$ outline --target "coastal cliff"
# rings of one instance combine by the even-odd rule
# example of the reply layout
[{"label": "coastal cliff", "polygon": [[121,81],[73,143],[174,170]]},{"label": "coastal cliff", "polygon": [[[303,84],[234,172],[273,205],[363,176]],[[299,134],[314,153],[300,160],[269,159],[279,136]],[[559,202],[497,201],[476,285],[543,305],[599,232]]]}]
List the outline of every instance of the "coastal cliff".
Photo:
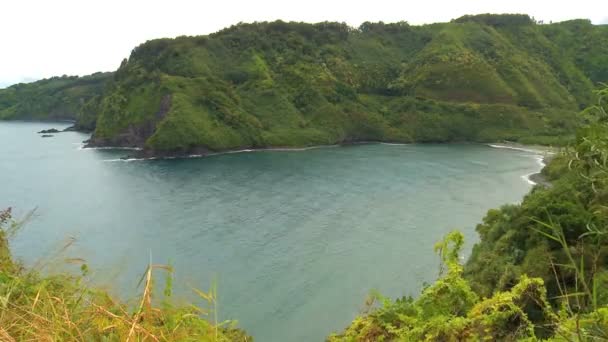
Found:
[{"label": "coastal cliff", "polygon": [[562,144],[573,139],[575,129],[582,122],[574,113],[597,100],[591,91],[608,77],[608,25],[592,25],[588,20],[574,20],[550,24],[538,23],[526,15],[488,15],[463,16],[450,22],[416,26],[403,22],[387,24],[366,22],[356,28],[340,23],[325,22],[314,24],[278,21],[235,25],[211,35],[152,40],[134,48],[115,73],[99,73],[83,77],[59,77],[0,89],[0,119],[52,120],[65,119],[76,120],[73,129],[93,132],[88,146],[138,147],[148,156],[179,155],[252,148],[297,147],[366,141],[403,142],[446,142],[459,141],[492,142],[505,140],[550,145]]}]

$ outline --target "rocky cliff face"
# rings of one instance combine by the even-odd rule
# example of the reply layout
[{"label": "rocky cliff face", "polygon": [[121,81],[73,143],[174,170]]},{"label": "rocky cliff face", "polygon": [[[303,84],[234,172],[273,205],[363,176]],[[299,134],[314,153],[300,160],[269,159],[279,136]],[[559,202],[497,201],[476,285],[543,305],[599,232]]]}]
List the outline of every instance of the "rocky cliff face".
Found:
[{"label": "rocky cliff face", "polygon": [[157,124],[165,118],[171,107],[171,95],[163,95],[160,103],[160,107],[153,117],[142,122],[129,124],[125,130],[114,136],[110,137],[99,137],[93,134],[91,138],[87,143],[87,147],[114,147],[118,146],[125,147],[143,148],[147,139],[154,134]]}]

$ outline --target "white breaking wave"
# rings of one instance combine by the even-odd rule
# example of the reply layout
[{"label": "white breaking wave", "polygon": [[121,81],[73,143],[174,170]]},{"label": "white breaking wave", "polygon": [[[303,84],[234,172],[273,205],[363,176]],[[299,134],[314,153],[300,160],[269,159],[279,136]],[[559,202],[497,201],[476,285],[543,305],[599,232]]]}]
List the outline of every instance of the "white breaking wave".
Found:
[{"label": "white breaking wave", "polygon": [[[277,152],[304,151],[316,149],[325,148],[339,147],[341,145],[318,145],[320,146],[315,146],[300,148],[276,148],[254,149],[247,149],[228,151],[205,154],[197,154],[174,156],[159,157],[139,158],[123,158],[102,160],[105,162],[128,162],[135,161],[158,160],[163,160],[187,158],[199,158],[223,155],[230,154],[242,153],[259,152]],[[141,150],[141,148],[121,148],[127,150]],[[115,148],[102,147],[92,148],[95,149],[113,149]]]},{"label": "white breaking wave", "polygon": [[531,185],[535,185],[538,184],[529,178],[532,176],[532,175],[540,173],[542,170],[546,165],[544,162],[544,160],[543,156],[537,155],[535,156],[534,156],[540,168],[539,169],[537,172],[535,172],[525,175],[522,176],[523,179]]},{"label": "white breaking wave", "polygon": [[123,158],[111,159],[103,160],[103,162],[125,162],[142,161],[158,159],[158,158],[153,157],[151,158]]},{"label": "white breaking wave", "polygon": [[142,150],[142,148],[136,147],[85,147],[85,145],[83,143],[79,149],[82,150],[138,150],[136,151]]},{"label": "white breaking wave", "polygon": [[[339,144],[332,145],[321,145],[305,147],[293,147],[295,148],[284,147],[249,149],[234,150],[204,154],[198,154],[178,156],[143,158],[114,159],[106,160],[104,161],[122,161],[162,159],[194,158],[198,158],[230,154],[242,153],[261,152],[292,152],[305,151],[324,148],[334,148],[344,146]],[[142,148],[132,147],[87,147],[83,143],[78,149],[83,150],[89,149],[96,150],[134,150],[138,151],[143,149]],[[406,143],[362,142],[358,142],[354,144],[377,144],[399,146],[412,145]]]},{"label": "white breaking wave", "polygon": [[547,151],[543,151],[536,149],[525,148],[505,145],[492,144],[488,144],[488,146],[495,148],[508,149],[520,151],[530,153],[532,153],[539,167],[538,171],[527,174],[521,176],[521,178],[529,184],[533,186],[538,184],[532,180],[530,176],[540,173],[546,165],[544,162],[544,158],[543,154],[554,154],[554,152]]},{"label": "white breaking wave", "polygon": [[541,168],[541,169],[545,167],[546,165],[544,161],[544,157],[539,155],[537,155],[536,158],[536,160],[538,164]]},{"label": "white breaking wave", "polygon": [[116,158],[118,159],[113,159],[101,160],[104,162],[126,162],[138,160],[140,159],[134,159],[136,158],[130,159],[126,159]]},{"label": "white breaking wave", "polygon": [[548,151],[543,151],[543,150],[527,148],[514,146],[505,145],[493,144],[486,144],[489,146],[495,148],[508,149],[515,150],[532,153],[537,154],[545,153],[546,154],[554,154],[554,152]]},{"label": "white breaking wave", "polygon": [[412,144],[404,143],[391,143],[381,142],[383,143],[379,143],[383,145],[396,146],[405,146],[410,145]]},{"label": "white breaking wave", "polygon": [[202,156],[200,157],[209,156],[214,156],[219,155],[240,153],[263,152],[289,152],[306,151],[315,149],[339,147],[341,145],[319,145],[315,146],[296,148],[281,147],[273,148],[246,149],[220,152],[212,153],[204,155],[192,155],[195,156]]},{"label": "white breaking wave", "polygon": [[534,172],[529,174],[523,175],[520,177],[529,184],[533,186],[537,184],[536,182],[532,181],[530,177],[535,174],[537,174],[537,172]]}]

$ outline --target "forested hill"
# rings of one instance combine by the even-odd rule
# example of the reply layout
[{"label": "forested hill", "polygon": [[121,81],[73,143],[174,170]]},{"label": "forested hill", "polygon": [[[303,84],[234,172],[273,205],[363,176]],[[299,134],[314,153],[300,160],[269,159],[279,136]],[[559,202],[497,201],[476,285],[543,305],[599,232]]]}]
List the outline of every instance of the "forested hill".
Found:
[{"label": "forested hill", "polygon": [[546,25],[537,24],[526,15],[480,15],[463,17],[448,23],[412,26],[404,22],[392,24],[365,23],[356,29],[340,23],[321,23],[315,24],[275,22],[236,25],[208,36],[153,40],[138,46],[116,72],[112,88],[97,105],[99,116],[92,143],[99,145],[137,145],[155,152],[175,151],[184,153],[250,147],[307,145],[366,140],[399,141],[448,141],[459,140],[482,141],[507,139],[550,143],[573,131],[576,111],[592,102],[592,90],[597,82],[608,80],[608,26],[595,26],[585,19]]},{"label": "forested hill", "polygon": [[447,23],[413,26],[403,22],[390,24],[366,22],[356,29],[340,23],[288,23],[280,21],[236,25],[211,35],[152,40],[136,47],[115,73],[103,96],[92,99],[81,110],[83,118],[97,118],[91,145],[143,146],[151,154],[204,152],[248,147],[296,146],[372,140],[407,142],[483,141],[514,140],[526,143],[557,143],[571,136],[577,123],[575,112],[594,101],[592,90],[599,82],[608,81],[608,25],[591,25],[589,20],[575,20],[552,24],[539,24],[526,15],[479,15],[462,17]]},{"label": "forested hill", "polygon": [[459,254],[465,240],[460,232],[453,231],[434,246],[441,259],[440,275],[438,280],[426,286],[416,298],[407,297],[391,300],[374,291],[366,301],[369,305],[366,314],[356,317],[344,332],[328,337],[329,342],[377,341],[608,341],[608,222],[608,85],[595,93],[598,97],[597,103],[581,112],[588,124],[578,130],[576,139],[567,149],[556,155],[542,171],[549,183],[534,187],[521,203],[505,205],[498,209],[491,209],[476,228],[480,238],[466,264],[462,265]]},{"label": "forested hill", "polygon": [[0,89],[0,119],[46,120],[59,119],[79,120],[85,127],[80,128],[94,128],[95,118],[79,118],[79,113],[83,105],[94,97],[102,94],[104,85],[111,77],[112,73],[96,73],[92,75],[82,77],[72,76],[55,77],[30,83],[17,84],[4,89]]}]

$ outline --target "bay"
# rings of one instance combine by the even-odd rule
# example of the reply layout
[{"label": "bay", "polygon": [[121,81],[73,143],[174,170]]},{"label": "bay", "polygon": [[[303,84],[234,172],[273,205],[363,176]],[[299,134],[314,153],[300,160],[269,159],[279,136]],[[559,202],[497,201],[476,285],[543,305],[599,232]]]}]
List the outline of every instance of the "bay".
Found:
[{"label": "bay", "polygon": [[[128,299],[138,294],[137,283],[149,261],[173,265],[175,300],[197,300],[191,288],[207,289],[214,280],[218,283],[220,319],[234,319],[258,341],[322,341],[329,332],[342,330],[360,311],[371,288],[391,297],[417,294],[424,284],[437,278],[438,262],[432,245],[453,228],[461,230],[467,239],[465,258],[477,238],[475,227],[488,209],[520,201],[532,185],[523,176],[539,170],[539,156],[531,152],[492,148],[476,144],[412,145],[369,144],[318,148],[299,151],[272,151],[229,153],[203,158],[123,161],[129,151],[81,149],[87,134],[66,132],[42,139],[36,132],[50,127],[63,128],[68,125],[56,123],[0,122],[0,208],[12,206],[19,217],[36,208],[34,215],[12,242],[12,253],[27,265],[42,265],[46,273],[75,267],[62,262],[68,257],[84,258],[90,266],[92,282]],[[57,252],[73,237],[75,242],[64,255]],[[164,276],[159,272],[157,282],[161,288]]]}]

